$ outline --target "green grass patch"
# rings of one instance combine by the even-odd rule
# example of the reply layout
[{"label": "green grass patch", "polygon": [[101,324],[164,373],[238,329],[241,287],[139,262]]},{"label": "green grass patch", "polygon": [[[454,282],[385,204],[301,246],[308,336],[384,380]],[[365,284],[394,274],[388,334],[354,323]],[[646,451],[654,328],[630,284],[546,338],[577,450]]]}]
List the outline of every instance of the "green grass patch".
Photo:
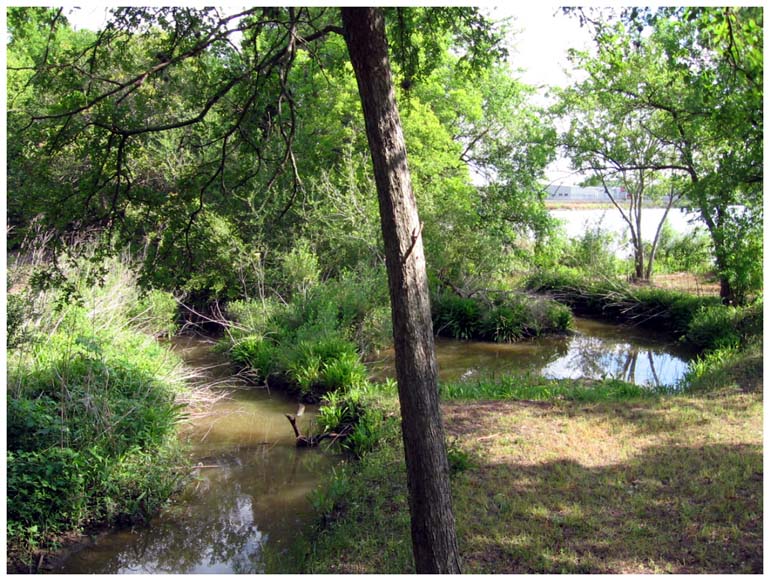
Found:
[{"label": "green grass patch", "polygon": [[551,380],[533,375],[522,375],[518,376],[506,376],[493,379],[480,378],[475,380],[450,382],[440,384],[440,395],[443,400],[526,400],[543,401],[566,400],[590,402],[601,401],[621,401],[642,398],[653,398],[667,392],[666,388],[643,387],[617,379],[594,380],[574,379]]}]

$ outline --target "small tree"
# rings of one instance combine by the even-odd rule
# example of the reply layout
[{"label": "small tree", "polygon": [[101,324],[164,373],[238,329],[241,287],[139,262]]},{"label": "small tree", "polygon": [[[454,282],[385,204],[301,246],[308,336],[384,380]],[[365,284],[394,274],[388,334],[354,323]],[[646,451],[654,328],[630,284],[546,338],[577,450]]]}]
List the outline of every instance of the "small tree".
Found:
[{"label": "small tree", "polygon": [[[649,281],[652,274],[655,255],[661,230],[671,208],[681,195],[675,179],[669,170],[675,155],[673,148],[658,137],[656,125],[660,122],[658,114],[629,110],[623,97],[597,84],[596,79],[592,77],[562,94],[559,112],[570,117],[570,127],[562,136],[562,144],[571,160],[574,169],[590,175],[589,182],[600,184],[628,227],[633,256],[635,279]],[[665,210],[658,223],[647,254],[642,236],[643,207],[650,202],[663,203]]]}]

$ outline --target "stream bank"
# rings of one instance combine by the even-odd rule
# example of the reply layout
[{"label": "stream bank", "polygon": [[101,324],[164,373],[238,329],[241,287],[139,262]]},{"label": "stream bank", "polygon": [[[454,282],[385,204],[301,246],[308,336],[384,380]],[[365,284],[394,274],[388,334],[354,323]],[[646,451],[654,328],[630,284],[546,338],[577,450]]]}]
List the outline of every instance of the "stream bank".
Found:
[{"label": "stream bank", "polygon": [[[187,365],[199,371],[203,380],[230,394],[215,402],[211,410],[182,426],[181,435],[189,444],[192,461],[198,467],[186,488],[146,525],[112,529],[72,553],[51,572],[58,573],[90,573],[111,574],[134,573],[269,573],[271,555],[279,554],[289,547],[298,529],[308,526],[315,516],[308,496],[323,480],[340,458],[319,449],[299,449],[284,414],[297,412],[297,402],[280,392],[248,387],[233,375],[226,355],[214,352],[211,339],[183,336],[173,339],[174,350],[181,355]],[[307,405],[299,423],[305,431],[310,429],[318,406]]]}]

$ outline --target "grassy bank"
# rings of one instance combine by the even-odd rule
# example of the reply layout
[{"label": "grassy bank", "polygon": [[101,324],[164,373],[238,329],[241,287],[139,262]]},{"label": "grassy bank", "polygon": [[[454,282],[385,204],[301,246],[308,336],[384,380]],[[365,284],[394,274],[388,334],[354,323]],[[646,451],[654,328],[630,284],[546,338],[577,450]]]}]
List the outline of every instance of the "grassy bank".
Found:
[{"label": "grassy bank", "polygon": [[[686,573],[761,572],[762,561],[762,394],[728,391],[700,395],[654,396],[639,397],[631,387],[624,395],[613,384],[592,386],[612,395],[600,401],[584,401],[575,382],[562,382],[559,398],[542,401],[481,400],[445,401],[443,411],[448,435],[454,505],[464,572],[474,573]],[[380,445],[363,457],[351,472],[340,474],[330,488],[335,497],[326,501],[324,519],[315,535],[303,543],[304,571],[314,573],[413,573],[403,457],[397,425],[393,422],[379,438]],[[386,413],[395,413],[395,398],[377,402]],[[459,389],[447,386],[444,393]]]},{"label": "grassy bank", "polygon": [[160,292],[139,293],[132,270],[118,259],[96,264],[84,259],[72,262],[64,274],[66,281],[55,290],[45,290],[26,284],[35,269],[15,264],[8,276],[16,283],[14,293],[9,295],[7,425],[8,554],[11,562],[22,569],[37,562],[36,552],[56,548],[62,537],[90,526],[146,520],[171,494],[185,470],[174,428],[181,412],[179,399],[184,390],[178,359],[156,341],[154,335],[167,333],[174,327],[175,305],[173,298]]},{"label": "grassy bank", "polygon": [[743,307],[726,307],[721,304],[718,297],[709,296],[703,297],[668,289],[632,286],[621,280],[610,277],[591,277],[574,269],[564,268],[537,272],[529,276],[524,283],[527,290],[545,294],[570,307],[575,313],[630,324],[649,327],[665,332],[700,351],[707,351],[728,347],[743,348],[756,337],[761,337],[763,305],[761,297],[751,304]]},{"label": "grassy bank", "polygon": [[[655,391],[617,380],[551,380],[531,375],[448,383],[440,386],[463,571],[473,573],[754,573],[762,572],[762,382],[762,301],[742,308],[724,307],[714,298],[701,298],[673,291],[632,287],[619,281],[591,281],[574,273],[562,271],[529,279],[530,290],[547,291],[581,313],[664,329],[701,352],[679,385]],[[377,423],[368,448],[313,497],[319,514],[318,527],[296,544],[288,570],[315,573],[413,573],[405,472],[395,390],[393,385],[383,392],[370,387],[355,407],[391,421]],[[456,328],[484,328],[478,306],[452,296],[434,312],[456,322]]]}]

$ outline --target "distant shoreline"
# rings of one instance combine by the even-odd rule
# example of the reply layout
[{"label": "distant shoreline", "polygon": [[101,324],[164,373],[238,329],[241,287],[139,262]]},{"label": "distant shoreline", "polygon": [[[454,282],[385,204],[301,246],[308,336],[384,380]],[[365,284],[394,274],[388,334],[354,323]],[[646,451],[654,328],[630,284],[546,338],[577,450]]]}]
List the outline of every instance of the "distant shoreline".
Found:
[{"label": "distant shoreline", "polygon": [[[615,209],[615,206],[610,202],[588,201],[567,201],[545,200],[545,207],[550,210],[581,210],[604,209]],[[653,204],[644,204],[643,208],[659,208],[664,209],[664,206]]]}]

